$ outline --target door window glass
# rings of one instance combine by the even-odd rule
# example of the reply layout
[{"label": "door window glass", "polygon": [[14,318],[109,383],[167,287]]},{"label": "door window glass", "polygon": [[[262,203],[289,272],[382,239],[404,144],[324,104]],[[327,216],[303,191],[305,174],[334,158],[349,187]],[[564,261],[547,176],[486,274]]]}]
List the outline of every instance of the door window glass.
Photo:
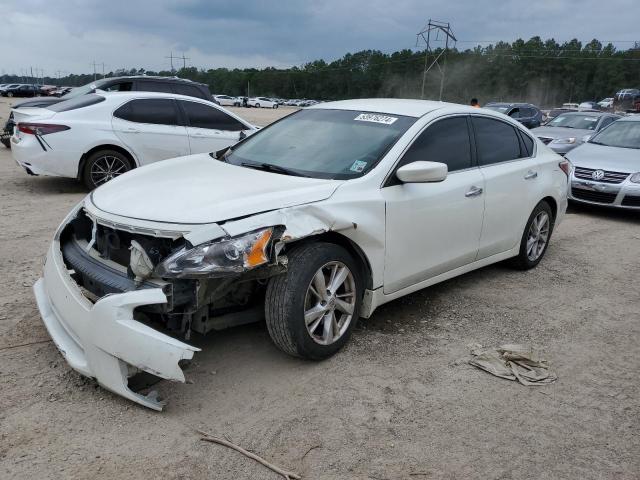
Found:
[{"label": "door window glass", "polygon": [[201,103],[185,101],[180,101],[181,104],[186,114],[189,126],[198,128],[211,129],[229,131],[240,131],[248,128],[237,120],[219,109]]},{"label": "door window glass", "polygon": [[171,125],[180,125],[179,118],[176,106],[173,100],[167,99],[135,99],[120,107],[114,112],[114,116],[128,121],[140,123]]},{"label": "door window glass", "polygon": [[480,166],[493,164],[521,158],[520,143],[515,128],[507,123],[497,120],[481,117],[472,117],[472,121],[475,133],[476,147],[478,158],[478,162]]},{"label": "door window glass", "polygon": [[447,164],[449,172],[468,168],[472,166],[470,142],[466,117],[462,116],[440,120],[426,128],[413,143],[403,157],[398,167],[417,161],[428,161],[439,162]]}]

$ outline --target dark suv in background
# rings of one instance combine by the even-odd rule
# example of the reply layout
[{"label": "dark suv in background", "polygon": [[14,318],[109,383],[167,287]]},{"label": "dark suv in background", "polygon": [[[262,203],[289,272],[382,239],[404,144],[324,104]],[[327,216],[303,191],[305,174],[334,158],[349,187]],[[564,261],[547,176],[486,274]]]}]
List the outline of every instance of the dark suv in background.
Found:
[{"label": "dark suv in background", "polygon": [[539,108],[534,105],[527,103],[509,103],[491,102],[484,105],[484,107],[507,115],[529,128],[534,128],[539,127],[542,123],[543,115]]},{"label": "dark suv in background", "polygon": [[[99,90],[108,91],[137,91],[171,93],[184,95],[212,101],[212,97],[208,85],[174,77],[158,77],[142,76],[115,77],[100,79],[80,87],[75,88],[61,97],[39,97],[16,104],[11,108],[34,107],[45,107]],[[9,139],[13,132],[14,124],[12,112],[0,136],[0,140],[6,147],[10,148]]]}]

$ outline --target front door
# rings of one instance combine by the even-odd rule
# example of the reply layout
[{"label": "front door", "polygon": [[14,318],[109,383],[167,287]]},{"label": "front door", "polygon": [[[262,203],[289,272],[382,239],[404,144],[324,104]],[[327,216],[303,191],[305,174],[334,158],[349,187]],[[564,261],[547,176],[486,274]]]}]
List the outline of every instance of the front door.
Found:
[{"label": "front door", "polygon": [[190,153],[188,137],[186,127],[180,124],[179,116],[176,103],[171,99],[135,99],[118,108],[112,118],[112,126],[116,135],[136,156],[140,164],[143,165],[166,159],[188,155]]},{"label": "front door", "polygon": [[185,114],[187,121],[187,129],[189,137],[190,147],[192,154],[210,152],[220,150],[236,143],[240,140],[240,134],[242,130],[248,129],[248,127],[222,110],[208,104],[192,101],[180,100],[179,103]]},{"label": "front door", "polygon": [[386,247],[384,281],[384,293],[388,294],[473,262],[477,255],[484,211],[484,181],[479,169],[473,163],[467,116],[455,116],[438,120],[427,127],[408,149],[396,168],[415,161],[433,161],[447,164],[450,173],[444,181],[436,183],[401,183],[395,180],[395,175],[382,190],[386,205]]}]

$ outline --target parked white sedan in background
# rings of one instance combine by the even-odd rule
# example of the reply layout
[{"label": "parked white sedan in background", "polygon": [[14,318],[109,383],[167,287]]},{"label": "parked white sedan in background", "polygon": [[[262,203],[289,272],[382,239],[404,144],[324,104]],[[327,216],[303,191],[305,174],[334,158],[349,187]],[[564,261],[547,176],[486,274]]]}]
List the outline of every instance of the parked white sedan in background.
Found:
[{"label": "parked white sedan in background", "polygon": [[271,99],[264,97],[254,97],[249,99],[247,103],[249,107],[262,108],[278,108],[278,103],[271,100]]},{"label": "parked white sedan in background", "polygon": [[226,95],[215,95],[213,98],[219,105],[224,106],[240,106],[241,104],[241,100],[236,97],[234,97]]},{"label": "parked white sedan in background", "polygon": [[80,178],[90,190],[134,168],[170,158],[219,150],[235,143],[255,131],[255,127],[212,102],[182,95],[144,92],[96,92],[42,108],[14,109],[16,128],[11,140],[13,158],[30,174]]},{"label": "parked white sedan in background", "polygon": [[212,158],[206,154],[167,161],[131,172],[97,189],[72,211],[59,227],[49,250],[43,276],[34,287],[38,306],[48,331],[71,366],[113,392],[154,409],[162,409],[156,398],[133,392],[127,385],[129,375],[141,370],[166,379],[185,381],[178,362],[191,358],[199,349],[175,338],[259,320],[265,317],[269,335],[283,352],[316,360],[333,355],[346,343],[359,317],[370,317],[378,306],[407,294],[501,260],[510,259],[520,269],[534,268],[542,259],[555,226],[562,220],[567,204],[569,162],[548,149],[518,122],[498,112],[444,103],[415,100],[365,99],[319,104],[289,115]]}]

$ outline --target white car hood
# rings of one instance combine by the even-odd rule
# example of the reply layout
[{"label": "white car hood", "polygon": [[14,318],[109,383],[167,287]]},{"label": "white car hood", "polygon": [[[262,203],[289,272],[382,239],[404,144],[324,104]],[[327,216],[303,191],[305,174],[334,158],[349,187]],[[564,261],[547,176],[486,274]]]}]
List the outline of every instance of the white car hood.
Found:
[{"label": "white car hood", "polygon": [[277,209],[320,201],[330,197],[343,181],[305,178],[272,173],[232,165],[213,159],[207,154],[199,154],[160,162],[134,170],[96,189],[91,196],[92,203],[99,209],[110,214],[142,220],[170,223],[189,224],[199,224],[214,223]]}]

